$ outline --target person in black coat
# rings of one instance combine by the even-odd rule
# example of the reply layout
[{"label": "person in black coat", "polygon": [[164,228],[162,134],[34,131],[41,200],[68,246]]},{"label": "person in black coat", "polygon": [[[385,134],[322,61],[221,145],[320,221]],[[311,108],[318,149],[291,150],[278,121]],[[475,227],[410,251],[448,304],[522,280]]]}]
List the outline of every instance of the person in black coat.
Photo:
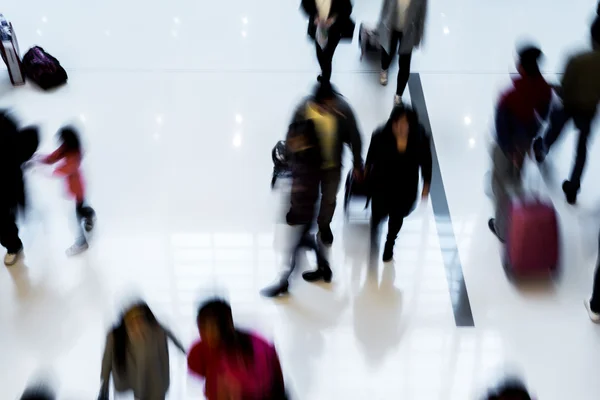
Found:
[{"label": "person in black coat", "polygon": [[[308,34],[315,42],[317,58],[322,72],[318,80],[329,82],[332,72],[332,62],[335,50],[341,39],[352,39],[355,25],[350,16],[352,12],[352,4],[350,0],[302,0],[301,7],[304,12],[308,17]],[[319,42],[325,37],[325,44]]]},{"label": "person in black coat", "polygon": [[298,234],[290,256],[290,266],[277,283],[262,290],[261,294],[266,297],[275,297],[288,294],[289,280],[295,268],[298,254],[302,248],[307,248],[315,251],[317,262],[317,270],[303,273],[303,278],[307,281],[312,282],[320,280],[330,282],[332,278],[332,272],[326,257],[310,232],[315,216],[315,210],[320,191],[322,158],[320,145],[315,126],[312,120],[295,121],[289,127],[286,140],[287,152],[291,162],[292,184],[290,198],[290,209],[286,216],[287,224],[298,228]]},{"label": "person in black coat", "polygon": [[432,173],[432,160],[430,140],[423,127],[419,124],[417,114],[409,107],[402,104],[394,108],[389,119],[386,124],[375,131],[372,137],[366,161],[366,174],[372,198],[371,245],[373,256],[378,250],[379,227],[384,218],[389,217],[387,238],[383,255],[384,262],[392,260],[395,241],[403,223],[404,218],[409,215],[418,197],[419,179],[419,171],[421,171],[423,186],[421,195],[424,200],[428,197]]},{"label": "person in black coat", "polygon": [[16,218],[18,207],[25,208],[25,187],[23,178],[22,165],[29,160],[38,147],[39,140],[37,128],[31,127],[19,131],[16,122],[10,117],[6,111],[0,111],[0,185],[2,192],[0,196],[0,244],[8,250],[3,262],[8,266],[14,265],[22,251],[23,246],[18,234],[18,228],[16,224]]}]

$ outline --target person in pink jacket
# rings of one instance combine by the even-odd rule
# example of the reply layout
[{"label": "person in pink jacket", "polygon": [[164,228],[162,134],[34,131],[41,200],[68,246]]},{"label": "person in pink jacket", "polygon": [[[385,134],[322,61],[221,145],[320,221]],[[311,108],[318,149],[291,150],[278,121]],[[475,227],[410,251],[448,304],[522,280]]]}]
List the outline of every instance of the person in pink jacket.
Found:
[{"label": "person in pink jacket", "polygon": [[72,127],[65,127],[60,130],[58,134],[61,144],[58,149],[48,156],[42,157],[41,162],[47,164],[59,164],[54,171],[54,175],[62,177],[66,180],[68,192],[75,199],[76,205],[76,212],[79,228],[79,236],[74,245],[67,250],[67,255],[76,255],[88,249],[89,245],[86,236],[93,229],[95,220],[95,211],[90,207],[85,205],[85,186],[83,177],[80,168],[83,153],[82,152],[81,145],[77,131]]}]

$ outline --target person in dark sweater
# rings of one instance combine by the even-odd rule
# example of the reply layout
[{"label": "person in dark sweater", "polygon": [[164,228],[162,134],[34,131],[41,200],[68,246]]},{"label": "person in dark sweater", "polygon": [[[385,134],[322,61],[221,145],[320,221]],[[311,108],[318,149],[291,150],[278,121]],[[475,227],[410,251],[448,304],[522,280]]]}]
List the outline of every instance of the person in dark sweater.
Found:
[{"label": "person in dark sweater", "polygon": [[377,129],[373,134],[368,152],[365,171],[372,198],[371,247],[373,256],[378,250],[379,227],[384,218],[389,217],[387,238],[382,259],[386,262],[392,260],[395,241],[403,223],[404,218],[409,215],[418,197],[419,175],[420,170],[423,182],[421,198],[426,199],[429,193],[432,171],[432,157],[429,137],[419,123],[417,115],[410,107],[402,104],[394,108],[389,119],[385,125]]},{"label": "person in dark sweater", "polygon": [[309,120],[313,121],[322,158],[320,178],[321,203],[317,221],[319,229],[318,235],[322,243],[328,246],[332,244],[334,238],[330,226],[335,210],[341,175],[342,159],[344,144],[350,145],[353,155],[355,176],[361,178],[363,168],[361,135],[352,109],[339,93],[327,82],[321,82],[316,88],[313,95],[303,99],[294,112],[292,123]]},{"label": "person in dark sweater", "polygon": [[552,97],[552,89],[541,74],[538,63],[543,54],[538,47],[528,46],[519,51],[519,58],[518,65],[519,77],[513,80],[513,86],[502,94],[497,107],[495,120],[496,134],[496,142],[492,150],[492,187],[494,195],[495,211],[495,217],[488,220],[488,227],[501,242],[505,242],[508,220],[508,215],[512,193],[518,193],[521,188],[521,172],[526,154],[530,151],[532,143],[541,128],[541,120],[546,119],[550,108]]},{"label": "person in dark sweater", "polygon": [[317,58],[322,72],[318,79],[324,82],[329,82],[332,74],[332,62],[335,51],[341,39],[345,39],[352,40],[355,24],[350,17],[352,12],[352,4],[350,0],[302,0],[301,4],[301,8],[308,18],[308,35],[315,43]]},{"label": "person in dark sweater", "polygon": [[562,188],[569,204],[575,204],[580,187],[581,177],[585,166],[587,155],[587,144],[591,131],[591,124],[595,117],[600,97],[600,20],[597,16],[591,27],[592,50],[577,54],[569,59],[561,83],[561,87],[557,89],[559,95],[562,99],[562,107],[556,107],[551,114],[549,127],[544,137],[536,140],[534,146],[537,162],[543,162],[548,152],[562,132],[566,123],[572,119],[579,132],[575,159],[570,179],[563,182]]},{"label": "person in dark sweater", "polygon": [[6,266],[14,265],[22,252],[23,245],[19,237],[16,221],[17,212],[19,208],[24,209],[26,198],[22,167],[33,155],[39,145],[39,137],[37,128],[31,127],[19,130],[15,121],[6,111],[0,111],[0,186],[3,192],[0,196],[0,244],[8,250],[4,260]]},{"label": "person in dark sweater", "polygon": [[302,248],[307,248],[315,251],[317,262],[317,270],[310,272],[305,272],[302,277],[309,282],[320,280],[330,282],[332,278],[332,273],[325,255],[317,244],[310,232],[312,227],[315,213],[315,207],[318,200],[322,174],[322,155],[320,145],[315,126],[314,121],[309,119],[294,122],[290,125],[286,139],[287,153],[290,158],[292,168],[292,185],[290,197],[290,209],[286,216],[287,225],[297,227],[297,234],[290,258],[290,266],[277,283],[262,290],[261,294],[266,297],[275,297],[287,294],[289,287],[289,280],[295,268],[297,257]]}]

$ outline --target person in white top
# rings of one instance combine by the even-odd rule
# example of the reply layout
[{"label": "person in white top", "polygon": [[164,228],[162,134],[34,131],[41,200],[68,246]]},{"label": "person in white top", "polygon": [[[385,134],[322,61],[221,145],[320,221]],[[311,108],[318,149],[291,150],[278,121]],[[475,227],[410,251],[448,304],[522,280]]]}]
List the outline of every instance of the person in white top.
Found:
[{"label": "person in white top", "polygon": [[399,71],[397,79],[397,88],[394,103],[399,104],[407,83],[410,72],[412,50],[420,45],[423,37],[427,7],[427,0],[383,0],[378,27],[379,40],[382,48],[380,82],[384,87],[388,81],[388,69],[399,46]]},{"label": "person in white top", "polygon": [[355,24],[350,17],[352,10],[352,4],[350,0],[302,0],[301,7],[304,12],[308,17],[308,34],[315,43],[317,57],[321,70],[321,74],[317,80],[325,82],[329,82],[332,74],[332,62],[335,50],[341,39],[352,39]]}]

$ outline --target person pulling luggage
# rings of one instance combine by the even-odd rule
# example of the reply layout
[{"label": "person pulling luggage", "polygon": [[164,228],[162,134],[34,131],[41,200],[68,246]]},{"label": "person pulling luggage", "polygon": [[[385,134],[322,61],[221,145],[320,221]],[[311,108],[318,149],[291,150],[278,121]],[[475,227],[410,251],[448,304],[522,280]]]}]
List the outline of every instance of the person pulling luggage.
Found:
[{"label": "person pulling luggage", "polygon": [[354,170],[357,177],[362,177],[363,166],[361,137],[354,113],[350,106],[329,82],[322,82],[316,86],[314,94],[302,100],[295,110],[292,123],[313,120],[322,158],[320,178],[321,203],[317,221],[319,229],[318,235],[321,242],[327,246],[332,245],[334,238],[330,226],[335,210],[341,175],[343,145],[347,144],[351,148],[354,162]]},{"label": "person pulling luggage", "polygon": [[528,46],[519,50],[517,68],[520,76],[514,79],[512,87],[503,93],[497,107],[495,120],[496,134],[496,141],[492,149],[492,187],[495,212],[495,216],[488,221],[488,226],[492,233],[503,243],[506,239],[509,209],[513,192],[518,193],[521,188],[521,172],[526,154],[530,151],[532,142],[537,135],[541,127],[540,119],[546,119],[550,108],[552,97],[552,89],[541,74],[538,63],[543,53],[538,47]]},{"label": "person pulling luggage", "polygon": [[590,29],[592,50],[577,54],[569,59],[562,80],[558,93],[562,100],[562,106],[554,108],[551,114],[549,127],[543,138],[536,139],[534,146],[537,162],[543,162],[547,154],[562,132],[566,123],[572,119],[579,132],[575,158],[570,178],[564,181],[562,187],[564,193],[569,204],[575,204],[580,187],[581,180],[587,157],[587,144],[591,131],[591,124],[595,117],[598,104],[600,100],[600,33],[600,19],[596,18]]},{"label": "person pulling luggage", "polygon": [[394,108],[386,124],[374,132],[370,144],[366,161],[365,174],[372,197],[371,246],[371,255],[376,257],[379,247],[379,227],[384,218],[389,217],[387,238],[383,254],[383,262],[392,261],[395,241],[403,223],[405,217],[409,215],[418,197],[419,172],[421,172],[423,183],[421,196],[424,200],[428,197],[432,175],[432,158],[430,140],[424,129],[420,124],[416,112],[407,105],[401,104]]}]

